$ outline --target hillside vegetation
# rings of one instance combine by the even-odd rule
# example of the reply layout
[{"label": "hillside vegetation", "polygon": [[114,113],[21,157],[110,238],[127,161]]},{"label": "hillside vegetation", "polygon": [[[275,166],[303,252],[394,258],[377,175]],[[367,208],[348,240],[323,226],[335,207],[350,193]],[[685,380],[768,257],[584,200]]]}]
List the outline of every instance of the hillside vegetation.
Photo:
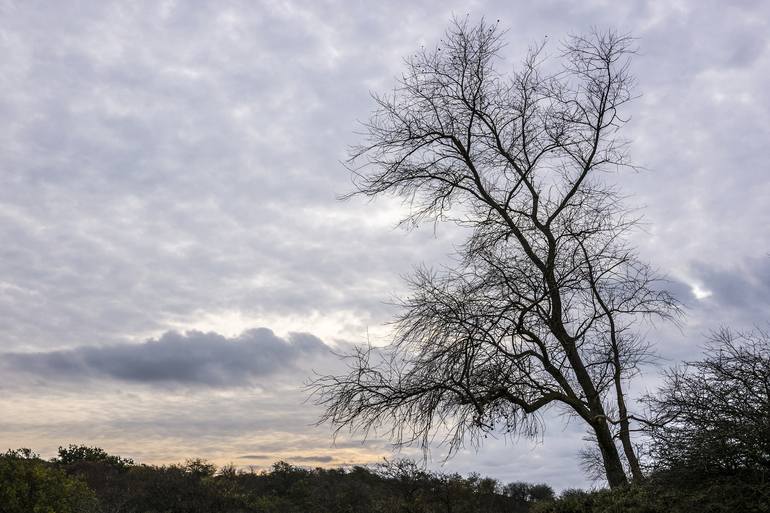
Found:
[{"label": "hillside vegetation", "polygon": [[617,490],[566,490],[556,497],[552,488],[546,484],[506,483],[474,474],[467,476],[427,472],[409,460],[387,462],[376,466],[327,469],[310,469],[279,462],[262,471],[240,471],[231,466],[219,468],[201,459],[189,460],[183,464],[160,466],[140,464],[92,447],[70,446],[59,450],[57,458],[46,461],[27,449],[9,451],[0,456],[0,513],[7,513],[284,513],[325,512],[438,513],[553,513],[752,512],[769,512],[770,486],[765,473],[744,470],[727,475],[711,476],[680,470],[655,473],[642,483]]}]

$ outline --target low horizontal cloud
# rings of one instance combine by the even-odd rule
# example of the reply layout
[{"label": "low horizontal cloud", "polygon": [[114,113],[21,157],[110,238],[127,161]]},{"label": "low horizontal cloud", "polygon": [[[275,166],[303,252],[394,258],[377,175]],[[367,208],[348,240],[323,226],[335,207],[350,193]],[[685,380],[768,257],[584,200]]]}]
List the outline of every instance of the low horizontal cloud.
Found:
[{"label": "low horizontal cloud", "polygon": [[200,385],[214,387],[226,387],[252,384],[254,380],[295,366],[302,361],[327,352],[329,348],[318,338],[308,333],[292,333],[286,338],[278,337],[269,329],[259,328],[246,331],[239,336],[230,338],[211,332],[190,331],[183,333],[170,331],[160,337],[138,344],[121,344],[106,346],[82,346],[67,350],[30,353],[0,353],[0,365],[15,371],[33,375],[42,379],[71,380],[98,378],[150,384]]},{"label": "low horizontal cloud", "polygon": [[310,456],[295,456],[287,458],[288,460],[293,462],[308,463],[328,463],[333,461],[335,459],[331,456],[325,455],[312,455]]},{"label": "low horizontal cloud", "polygon": [[334,456],[326,455],[318,455],[296,456],[283,457],[264,454],[248,454],[239,456],[238,459],[251,460],[271,460],[276,461],[283,460],[296,463],[329,463],[335,460]]},{"label": "low horizontal cloud", "polygon": [[276,456],[264,454],[247,454],[236,457],[239,459],[244,460],[259,460],[282,461],[286,461],[294,463],[330,463],[336,460],[334,457],[329,455],[318,455],[296,456]]}]

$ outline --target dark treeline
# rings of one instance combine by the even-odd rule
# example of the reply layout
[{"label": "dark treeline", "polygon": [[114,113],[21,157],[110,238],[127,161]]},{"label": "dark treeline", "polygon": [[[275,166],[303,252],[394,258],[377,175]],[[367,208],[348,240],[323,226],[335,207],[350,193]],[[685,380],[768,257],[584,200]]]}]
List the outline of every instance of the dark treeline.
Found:
[{"label": "dark treeline", "polygon": [[425,471],[410,460],[397,460],[370,467],[355,466],[347,469],[301,468],[281,461],[264,471],[246,471],[227,466],[220,468],[201,459],[189,460],[183,464],[160,466],[137,464],[130,460],[108,454],[101,449],[81,446],[70,446],[59,450],[58,458],[46,462],[27,449],[9,451],[0,457],[0,512],[5,513],[122,513],[303,512],[364,512],[461,513],[467,512],[514,513],[530,511],[532,505],[553,500],[554,493],[550,486],[521,483],[502,484],[496,480],[473,474],[467,477]]},{"label": "dark treeline", "polygon": [[643,483],[612,490],[565,490],[557,497],[549,485],[517,482],[507,484],[474,474],[467,477],[426,471],[410,460],[395,460],[371,467],[310,469],[279,462],[266,471],[239,470],[232,466],[219,467],[197,458],[181,464],[162,466],[139,464],[96,448],[73,445],[60,449],[57,458],[47,461],[27,449],[8,451],[0,456],[0,513],[190,513],[303,512],[462,513],[548,513],[759,512],[769,511],[770,485],[767,472],[746,468],[712,475],[691,467],[654,471]]}]

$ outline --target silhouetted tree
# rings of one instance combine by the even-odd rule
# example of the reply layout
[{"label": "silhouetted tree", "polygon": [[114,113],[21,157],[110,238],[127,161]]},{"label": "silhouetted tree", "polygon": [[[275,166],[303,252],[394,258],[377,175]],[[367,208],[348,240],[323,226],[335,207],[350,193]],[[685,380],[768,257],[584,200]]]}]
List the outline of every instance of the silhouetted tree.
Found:
[{"label": "silhouetted tree", "polygon": [[649,431],[653,441],[653,463],[660,468],[685,470],[705,476],[728,475],[745,471],[755,471],[770,477],[770,335],[761,331],[738,334],[724,328],[712,336],[703,360],[688,362],[670,371],[659,393],[647,399],[653,413]]},{"label": "silhouetted tree", "polygon": [[553,500],[555,496],[553,488],[546,484],[532,484],[524,482],[513,482],[503,486],[503,493],[507,496],[515,499],[520,502],[532,502]]},{"label": "silhouetted tree", "polygon": [[[627,487],[591,491],[568,490],[555,499],[552,488],[543,484],[513,483],[503,486],[496,480],[473,474],[466,477],[427,471],[409,459],[390,461],[373,468],[358,466],[350,468],[310,469],[279,462],[264,471],[246,471],[227,466],[214,473],[214,466],[202,460],[189,460],[183,464],[163,466],[132,464],[121,467],[111,464],[104,458],[80,459],[64,464],[57,460],[44,461],[27,448],[0,454],[0,513],[208,513],[212,512],[245,513],[444,513],[538,513],[645,512],[689,513],[696,511],[766,513],[770,484],[765,476],[751,480],[747,474],[710,476],[707,480],[671,480],[672,471],[666,469],[655,471],[645,480]],[[106,454],[97,447],[85,454]]]},{"label": "silhouetted tree", "polygon": [[64,465],[69,465],[74,463],[87,461],[90,462],[104,462],[112,466],[124,468],[134,464],[133,460],[109,454],[101,448],[70,444],[67,448],[61,447],[58,448],[58,455],[55,461]]},{"label": "silhouetted tree", "polygon": [[597,443],[607,481],[613,488],[628,481],[615,440],[619,440],[633,478],[642,476],[632,439],[624,385],[648,355],[647,344],[631,330],[641,317],[672,318],[677,312],[677,302],[656,284],[657,277],[625,241],[636,219],[624,209],[618,191],[602,179],[604,173],[627,165],[626,143],[616,135],[624,123],[621,110],[632,98],[629,62],[633,40],[610,31],[570,38],[564,46],[560,69],[547,68],[541,45],[532,50],[519,71],[511,76],[500,74],[496,66],[503,46],[497,26],[456,21],[438,48],[421,51],[406,61],[406,70],[392,94],[374,96],[377,107],[366,127],[366,143],[352,150],[351,167],[359,195],[376,196],[389,193],[402,197],[412,209],[404,223],[452,221],[468,229],[470,236],[460,249],[456,266],[440,272],[420,268],[411,279],[412,294],[405,300],[392,344],[384,350],[360,349],[352,355],[349,375],[324,377],[314,384],[318,402],[326,407],[321,421],[366,432],[385,427],[397,443],[418,443],[426,448],[437,432],[448,427],[451,450],[494,429],[533,436],[541,427],[540,412],[555,405],[583,420]]}]

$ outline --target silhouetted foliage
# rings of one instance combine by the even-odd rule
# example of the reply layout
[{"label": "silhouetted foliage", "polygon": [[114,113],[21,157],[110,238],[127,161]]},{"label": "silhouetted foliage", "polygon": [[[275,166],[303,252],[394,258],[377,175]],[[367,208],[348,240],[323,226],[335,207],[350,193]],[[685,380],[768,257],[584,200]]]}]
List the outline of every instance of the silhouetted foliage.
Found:
[{"label": "silhouetted foliage", "polygon": [[409,460],[388,461],[370,468],[358,466],[346,469],[308,469],[280,461],[264,472],[240,471],[231,465],[218,469],[206,460],[192,459],[181,465],[155,466],[135,464],[130,460],[110,455],[100,449],[69,445],[59,457],[46,463],[28,450],[10,451],[0,457],[0,498],[0,513],[44,512],[59,513],[79,512],[88,513],[242,513],[369,512],[392,513],[526,513],[535,502],[552,497],[553,493],[546,485],[516,484],[517,489],[528,490],[523,494],[507,493],[514,485],[501,485],[498,481],[473,474],[467,477],[429,472]]},{"label": "silhouetted foliage", "polygon": [[770,511],[770,483],[747,482],[739,478],[729,477],[714,477],[696,482],[690,482],[674,479],[666,472],[658,472],[653,474],[644,481],[624,488],[610,490],[606,489],[593,491],[573,490],[566,490],[556,500],[538,502],[529,510],[533,513],[711,513],[765,513]]},{"label": "silhouetted foliage", "polygon": [[507,485],[502,489],[504,494],[515,499],[520,502],[532,502],[553,500],[555,496],[554,491],[548,484],[531,484],[523,482],[514,482]]},{"label": "silhouetted foliage", "polygon": [[653,414],[649,430],[652,440],[652,461],[657,468],[687,473],[689,480],[693,476],[725,476],[758,472],[763,481],[770,477],[770,336],[762,331],[739,334],[723,329],[712,336],[703,360],[689,362],[668,372],[664,385],[657,395],[647,398]]},{"label": "silhouetted foliage", "polygon": [[70,444],[67,448],[59,447],[58,451],[57,462],[67,465],[79,462],[103,462],[116,467],[125,467],[134,464],[133,460],[108,454],[101,448]]},{"label": "silhouetted foliage", "polygon": [[611,490],[565,490],[557,498],[549,485],[517,482],[507,484],[475,474],[467,476],[430,472],[410,460],[393,460],[371,467],[311,469],[280,462],[263,471],[239,470],[230,464],[219,469],[205,460],[193,459],[178,465],[157,466],[129,463],[116,466],[115,461],[128,462],[125,458],[111,457],[98,448],[76,454],[96,454],[109,457],[79,458],[64,463],[58,458],[46,462],[26,448],[0,454],[0,513],[371,513],[620,513],[769,512],[770,482],[756,479],[758,474],[710,475],[684,481],[670,470],[657,470],[642,482]]}]

